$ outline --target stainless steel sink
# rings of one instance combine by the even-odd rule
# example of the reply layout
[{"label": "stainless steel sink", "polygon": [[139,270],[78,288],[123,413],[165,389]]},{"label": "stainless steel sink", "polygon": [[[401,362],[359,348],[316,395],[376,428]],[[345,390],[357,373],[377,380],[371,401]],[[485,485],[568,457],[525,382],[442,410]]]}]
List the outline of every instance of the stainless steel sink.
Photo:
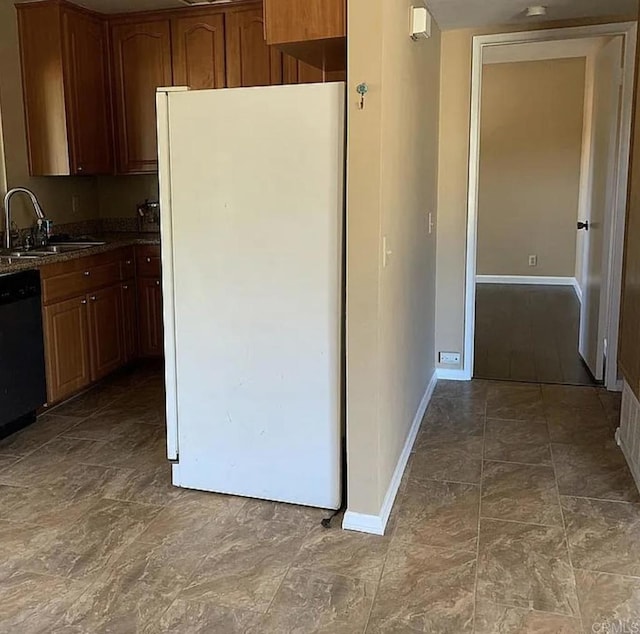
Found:
[{"label": "stainless steel sink", "polygon": [[45,247],[38,247],[31,250],[31,253],[40,253],[53,254],[68,253],[76,251],[104,245],[106,242],[67,242],[53,245],[49,245]]}]

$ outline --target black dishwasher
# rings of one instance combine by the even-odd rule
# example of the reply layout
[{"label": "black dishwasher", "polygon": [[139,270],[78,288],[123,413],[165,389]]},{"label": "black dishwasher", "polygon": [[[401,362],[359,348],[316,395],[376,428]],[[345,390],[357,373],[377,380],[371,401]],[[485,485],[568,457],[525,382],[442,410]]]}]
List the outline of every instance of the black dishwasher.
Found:
[{"label": "black dishwasher", "polygon": [[0,439],[35,421],[36,410],[46,402],[46,386],[41,299],[41,287],[39,271],[26,271],[0,276]]}]

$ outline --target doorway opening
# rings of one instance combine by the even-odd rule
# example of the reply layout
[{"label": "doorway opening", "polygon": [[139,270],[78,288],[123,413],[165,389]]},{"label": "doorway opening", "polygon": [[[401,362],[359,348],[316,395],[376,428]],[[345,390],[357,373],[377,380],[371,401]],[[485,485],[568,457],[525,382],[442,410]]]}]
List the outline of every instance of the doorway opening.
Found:
[{"label": "doorway opening", "polygon": [[464,368],[465,377],[568,384],[604,384],[610,390],[619,389],[617,351],[624,228],[633,94],[636,30],[635,22],[607,25],[474,37],[473,59]]}]

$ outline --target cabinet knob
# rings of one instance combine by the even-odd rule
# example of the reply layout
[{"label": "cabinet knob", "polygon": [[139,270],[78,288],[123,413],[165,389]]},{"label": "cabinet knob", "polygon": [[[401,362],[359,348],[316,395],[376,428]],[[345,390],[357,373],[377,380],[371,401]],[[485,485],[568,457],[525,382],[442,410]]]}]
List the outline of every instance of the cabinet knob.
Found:
[{"label": "cabinet knob", "polygon": [[96,301],[97,297],[95,295],[90,297],[91,301]]},{"label": "cabinet knob", "polygon": [[85,299],[81,300],[81,304],[84,305],[88,304],[87,303],[87,301],[88,300]]},{"label": "cabinet knob", "polygon": [[158,286],[160,285],[160,281],[158,279],[156,282],[157,287]]},{"label": "cabinet knob", "polygon": [[84,271],[83,275],[87,277],[90,276],[90,271]]},{"label": "cabinet knob", "polygon": [[128,266],[131,265],[131,260],[126,260],[125,264]]},{"label": "cabinet knob", "polygon": [[125,290],[128,290],[129,288],[129,286],[127,285],[123,285],[123,287],[121,287]]},{"label": "cabinet knob", "polygon": [[151,258],[149,257],[147,257],[146,260],[147,263],[151,263]]},{"label": "cabinet knob", "polygon": [[78,166],[77,170],[78,172],[82,172],[83,171],[83,167],[82,166]]}]

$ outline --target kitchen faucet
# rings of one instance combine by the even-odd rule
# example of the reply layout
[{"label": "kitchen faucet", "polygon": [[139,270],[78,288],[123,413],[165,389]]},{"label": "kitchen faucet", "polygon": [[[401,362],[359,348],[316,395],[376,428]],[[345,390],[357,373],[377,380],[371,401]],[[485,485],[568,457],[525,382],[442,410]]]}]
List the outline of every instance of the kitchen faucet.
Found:
[{"label": "kitchen faucet", "polygon": [[35,195],[31,190],[20,187],[11,189],[7,192],[4,198],[4,221],[5,227],[4,242],[4,246],[7,250],[12,248],[11,237],[11,221],[10,202],[14,194],[21,193],[27,195],[30,199],[35,213],[38,219],[43,221],[47,219]]}]

